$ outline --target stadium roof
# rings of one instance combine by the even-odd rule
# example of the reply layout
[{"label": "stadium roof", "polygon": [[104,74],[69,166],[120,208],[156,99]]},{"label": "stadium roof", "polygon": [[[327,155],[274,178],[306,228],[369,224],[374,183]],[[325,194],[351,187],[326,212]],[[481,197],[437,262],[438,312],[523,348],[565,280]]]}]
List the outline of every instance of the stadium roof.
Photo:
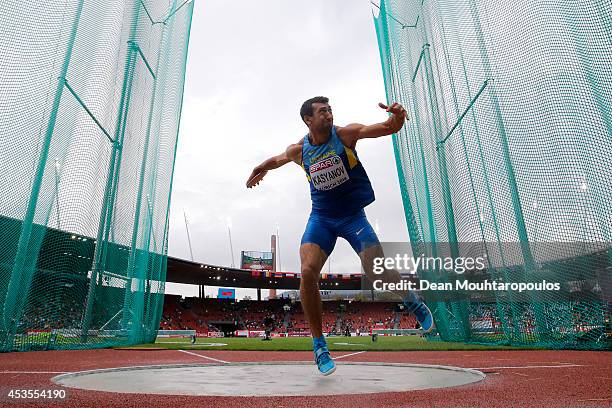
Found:
[{"label": "stadium roof", "polygon": [[[253,271],[199,263],[168,256],[166,282],[197,285],[271,289],[299,289],[299,273],[280,272]],[[47,273],[64,273],[81,276],[84,280],[92,266],[96,244],[94,237],[46,227],[41,246],[40,255],[37,260],[37,268]],[[128,266],[130,247],[114,243],[108,243],[106,249],[108,260],[106,274],[114,273],[116,277],[123,276]],[[351,275],[321,274],[321,289],[353,290],[361,288],[361,273]],[[21,228],[21,221],[0,215],[0,230],[19,232]],[[0,247],[13,248],[16,244],[10,240],[11,234],[0,234]]]},{"label": "stadium roof", "polygon": [[[273,272],[258,270],[247,270],[200,263],[167,256],[167,282],[197,285],[271,289],[298,289],[300,274],[291,272]],[[36,264],[37,269],[45,273],[77,275],[87,280],[92,264],[96,243],[95,238],[44,226],[45,230]],[[543,262],[538,265],[538,276],[555,278],[577,287],[579,282],[587,280],[590,276],[586,271],[583,275],[577,275],[575,271],[595,270],[606,277],[610,272],[607,243],[569,243],[537,243],[552,254],[567,257]],[[321,273],[320,290],[361,290],[364,276],[360,273],[347,275]],[[106,246],[107,263],[107,274],[115,274],[115,277],[124,277],[127,270],[130,247],[110,242]],[[7,232],[0,235],[0,247],[15,248],[16,243],[12,241],[10,232],[18,233],[21,229],[21,221],[0,215],[0,230]],[[587,246],[591,250],[585,254],[575,254],[576,245]],[[488,277],[487,271],[480,271],[484,278]],[[507,267],[521,270],[521,265]],[[150,257],[163,255],[150,253]]]},{"label": "stadium roof", "polygon": [[[197,285],[216,286],[226,286],[248,288],[277,289],[299,289],[300,274],[291,272],[278,272],[247,270],[212,265],[194,262],[169,256],[167,266],[167,282]],[[349,275],[321,273],[320,289],[349,290],[361,290],[362,273]]]}]

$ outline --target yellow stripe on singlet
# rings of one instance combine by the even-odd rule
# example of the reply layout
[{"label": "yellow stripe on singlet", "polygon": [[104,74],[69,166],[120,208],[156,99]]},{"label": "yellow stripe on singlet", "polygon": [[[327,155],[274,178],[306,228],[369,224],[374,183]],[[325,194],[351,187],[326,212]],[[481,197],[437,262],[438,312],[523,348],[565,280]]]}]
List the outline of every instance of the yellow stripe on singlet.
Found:
[{"label": "yellow stripe on singlet", "polygon": [[353,150],[345,146],[344,148],[348,158],[349,164],[349,166],[351,169],[355,167],[358,163],[358,159],[357,159]]}]

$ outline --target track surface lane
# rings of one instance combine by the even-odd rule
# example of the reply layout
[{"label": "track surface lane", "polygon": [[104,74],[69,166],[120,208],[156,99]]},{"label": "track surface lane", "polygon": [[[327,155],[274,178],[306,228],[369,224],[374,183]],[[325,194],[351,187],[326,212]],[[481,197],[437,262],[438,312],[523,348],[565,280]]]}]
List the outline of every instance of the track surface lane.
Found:
[{"label": "track surface lane", "polygon": [[[154,407],[197,406],[232,408],[274,407],[343,408],[377,407],[612,407],[612,352],[560,351],[514,351],[465,351],[369,352],[344,357],[338,362],[382,362],[436,364],[478,369],[487,374],[487,378],[480,383],[445,389],[359,395],[347,395],[323,397],[203,397],[126,394],[68,389],[68,400],[52,403],[58,407],[98,407],[147,406]],[[280,352],[189,350],[190,354],[174,350],[150,351],[101,350],[79,350],[75,351],[55,351],[0,354],[0,406],[49,406],[49,402],[17,403],[6,398],[9,389],[55,389],[62,388],[49,380],[60,373],[105,368],[165,364],[221,364],[198,355],[230,362],[277,361],[311,361],[311,352]],[[351,354],[351,352],[334,352],[335,357]]]}]

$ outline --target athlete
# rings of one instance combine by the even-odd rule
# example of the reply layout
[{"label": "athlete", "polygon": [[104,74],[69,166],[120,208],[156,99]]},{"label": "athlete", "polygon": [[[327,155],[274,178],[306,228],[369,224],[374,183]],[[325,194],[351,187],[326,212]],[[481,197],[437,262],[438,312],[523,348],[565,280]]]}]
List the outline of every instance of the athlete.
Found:
[{"label": "athlete", "polygon": [[[381,279],[385,282],[400,282],[401,276],[396,270],[388,269],[376,276],[373,272],[373,258],[384,256],[381,245],[365,214],[364,208],[375,200],[374,192],[368,177],[356,151],[356,145],[359,139],[374,138],[394,134],[401,129],[406,119],[406,111],[399,103],[387,106],[379,102],[380,107],[391,114],[386,121],[368,126],[356,123],[350,124],[344,127],[334,126],[332,110],[326,97],[318,96],[305,101],[301,107],[300,114],[309,131],[300,141],[288,147],[285,152],[270,158],[254,168],[246,184],[247,188],[252,188],[262,181],[267,172],[293,161],[304,169],[310,186],[312,209],[300,246],[301,271],[300,290],[302,306],[310,327],[313,338],[314,358],[320,372],[325,376],[333,373],[336,367],[331,357],[322,332],[322,305],[318,284],[322,267],[331,253],[339,236],[346,239],[359,256],[365,272],[370,280]],[[429,309],[415,292],[396,292],[400,296],[409,311],[414,313],[424,332],[432,331],[433,319]]]}]

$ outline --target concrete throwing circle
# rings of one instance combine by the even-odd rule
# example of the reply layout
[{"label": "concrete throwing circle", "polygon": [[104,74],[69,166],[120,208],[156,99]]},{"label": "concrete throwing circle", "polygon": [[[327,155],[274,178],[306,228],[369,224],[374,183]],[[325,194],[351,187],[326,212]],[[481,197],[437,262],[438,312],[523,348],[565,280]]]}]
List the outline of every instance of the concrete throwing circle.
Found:
[{"label": "concrete throwing circle", "polygon": [[411,364],[381,363],[339,363],[335,373],[327,377],[320,375],[313,362],[267,362],[265,363],[241,363],[194,365],[174,365],[127,367],[77,372],[60,375],[52,378],[55,383],[66,387],[99,391],[126,393],[174,395],[223,396],[305,396],[378,393],[452,387],[477,382],[484,379],[485,375],[479,371],[454,367]]}]

